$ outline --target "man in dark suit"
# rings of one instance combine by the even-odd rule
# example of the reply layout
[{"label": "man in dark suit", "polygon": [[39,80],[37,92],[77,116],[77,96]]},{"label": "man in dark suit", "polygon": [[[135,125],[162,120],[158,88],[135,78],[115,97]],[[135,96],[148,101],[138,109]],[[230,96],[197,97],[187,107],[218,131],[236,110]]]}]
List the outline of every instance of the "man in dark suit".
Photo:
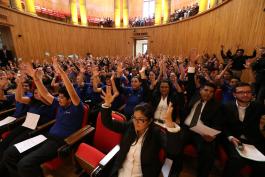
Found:
[{"label": "man in dark suit", "polygon": [[11,51],[6,49],[8,48],[4,45],[3,46],[2,50],[0,50],[0,66],[6,66],[8,65],[8,61],[11,60],[13,60],[13,56]]},{"label": "man in dark suit", "polygon": [[[178,155],[174,159],[173,167],[170,176],[175,177],[179,176],[182,168],[183,154],[184,149],[187,144],[194,144],[198,152],[198,160],[197,177],[208,177],[215,159],[216,136],[203,135],[193,132],[190,128],[199,124],[203,124],[207,126],[212,128],[221,130],[222,126],[222,112],[221,105],[214,100],[214,93],[216,88],[214,84],[208,82],[201,86],[200,90],[198,95],[194,95],[196,89],[194,79],[195,71],[195,67],[188,67],[188,74],[187,95],[193,95],[191,100],[190,100],[187,113],[185,117],[181,122],[182,128],[180,132],[181,136],[180,147],[177,151],[178,151]],[[191,59],[191,66],[195,66],[195,65]]]},{"label": "man in dark suit", "polygon": [[224,177],[235,177],[242,167],[243,167],[247,164],[253,167],[253,177],[260,177],[264,176],[265,172],[265,162],[257,162],[241,157],[236,150],[237,147],[244,152],[244,147],[241,143],[251,144],[255,146],[259,151],[265,155],[265,137],[261,134],[260,125],[261,116],[265,114],[265,110],[264,105],[257,102],[252,101],[252,90],[250,85],[246,83],[241,83],[235,87],[234,94],[236,101],[225,105],[226,120],[225,123],[224,133],[226,136],[226,140],[225,146],[228,153],[229,159],[224,170]]}]

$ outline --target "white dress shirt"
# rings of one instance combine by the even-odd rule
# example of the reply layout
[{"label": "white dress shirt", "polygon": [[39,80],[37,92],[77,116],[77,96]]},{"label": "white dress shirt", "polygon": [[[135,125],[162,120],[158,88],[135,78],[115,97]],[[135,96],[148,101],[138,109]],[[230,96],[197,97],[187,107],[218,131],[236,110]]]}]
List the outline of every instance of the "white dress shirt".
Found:
[{"label": "white dress shirt", "polygon": [[164,98],[164,99],[161,97],[160,101],[154,114],[154,118],[157,120],[163,120],[163,122],[168,108],[167,99],[167,97]]},{"label": "white dress shirt", "polygon": [[[200,100],[196,102],[193,106],[190,113],[185,120],[185,122],[184,123],[188,126],[190,126],[191,121],[195,112],[195,110],[200,101]],[[202,102],[202,105],[203,103],[202,108],[200,112],[199,118],[197,123],[202,123],[203,124],[201,120],[200,121],[201,117],[201,114],[207,102],[206,101]]]},{"label": "white dress shirt", "polygon": [[135,142],[132,144],[128,153],[121,169],[119,170],[118,177],[142,177],[141,160],[141,152],[142,146],[144,139],[146,133],[148,129],[139,137],[139,138],[136,144],[135,143]]}]

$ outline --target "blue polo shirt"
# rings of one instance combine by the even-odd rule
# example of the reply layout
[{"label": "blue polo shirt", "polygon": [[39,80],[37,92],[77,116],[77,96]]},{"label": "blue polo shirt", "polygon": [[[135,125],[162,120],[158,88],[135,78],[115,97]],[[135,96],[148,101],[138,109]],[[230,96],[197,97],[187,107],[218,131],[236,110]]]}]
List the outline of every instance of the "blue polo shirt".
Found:
[{"label": "blue polo shirt", "polygon": [[80,104],[77,106],[73,105],[72,103],[67,107],[61,107],[58,101],[55,97],[52,104],[52,106],[58,107],[57,108],[56,121],[54,125],[51,128],[49,132],[50,135],[53,135],[57,137],[64,138],[68,137],[70,135],[76,131],[81,128],[83,118],[83,114],[84,110],[83,104],[80,100]]},{"label": "blue polo shirt", "polygon": [[[28,111],[30,106],[27,104],[16,102],[15,107],[16,108],[14,114],[12,116],[16,118],[21,118],[19,117],[25,116]],[[15,101],[15,95],[12,94],[12,95],[7,96],[8,101],[10,99]],[[30,97],[28,98],[32,97],[32,93],[30,92],[28,92],[23,95],[26,97]]]},{"label": "blue polo shirt", "polygon": [[96,105],[100,103],[102,100],[99,93],[94,92],[93,89],[93,85],[90,83],[86,83],[87,85],[86,93],[86,97],[85,100],[90,100],[90,102],[92,105]]},{"label": "blue polo shirt", "polygon": [[143,92],[143,88],[141,88],[138,90],[134,90],[130,87],[124,88],[124,93],[127,97],[127,101],[124,109],[124,113],[129,120],[130,118],[130,117],[133,113],[134,108],[136,105],[141,103],[144,99],[143,99],[144,97]]},{"label": "blue polo shirt", "polygon": [[79,86],[76,84],[73,85],[77,94],[78,94],[79,98],[84,102],[87,96],[86,96],[88,88],[89,88],[89,86],[86,82],[83,86]]}]

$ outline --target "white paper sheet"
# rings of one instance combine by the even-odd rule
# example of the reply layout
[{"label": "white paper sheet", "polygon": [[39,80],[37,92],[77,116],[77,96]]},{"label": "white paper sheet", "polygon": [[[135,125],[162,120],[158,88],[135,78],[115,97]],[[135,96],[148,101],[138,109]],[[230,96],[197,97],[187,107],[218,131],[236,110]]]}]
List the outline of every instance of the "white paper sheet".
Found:
[{"label": "white paper sheet", "polygon": [[16,118],[14,117],[9,116],[4,119],[0,121],[0,126],[2,126],[10,123],[16,120]]},{"label": "white paper sheet", "polygon": [[162,173],[163,177],[168,177],[171,169],[171,167],[173,163],[174,162],[170,159],[166,158],[164,163],[162,167]]},{"label": "white paper sheet", "polygon": [[201,135],[204,135],[215,136],[220,133],[221,133],[221,131],[211,128],[201,123],[198,123],[197,125],[191,128],[190,129],[195,132]]},{"label": "white paper sheet", "polygon": [[22,153],[31,148],[41,143],[47,139],[44,135],[39,135],[34,137],[21,142],[14,145],[18,150],[21,154]]},{"label": "white paper sheet", "polygon": [[25,122],[21,125],[28,128],[29,128],[33,130],[35,130],[35,129],[37,126],[38,120],[39,122],[40,115],[28,112],[27,113],[26,119]]},{"label": "white paper sheet", "polygon": [[248,144],[243,144],[244,148],[243,152],[242,150],[241,152],[237,147],[236,149],[240,155],[241,156],[248,159],[256,161],[265,162],[265,157],[255,146]]}]

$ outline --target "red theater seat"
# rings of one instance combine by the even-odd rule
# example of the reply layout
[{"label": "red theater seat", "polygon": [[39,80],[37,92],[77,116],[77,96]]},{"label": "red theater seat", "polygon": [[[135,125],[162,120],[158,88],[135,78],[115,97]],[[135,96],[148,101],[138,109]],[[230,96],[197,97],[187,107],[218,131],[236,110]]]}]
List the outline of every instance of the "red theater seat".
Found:
[{"label": "red theater seat", "polygon": [[[80,165],[84,170],[86,173],[91,174],[93,170],[97,168],[99,166],[100,162],[106,155],[108,153],[113,149],[115,149],[111,152],[116,152],[119,150],[119,146],[115,146],[118,145],[121,139],[121,134],[119,134],[110,130],[103,125],[101,118],[101,113],[98,114],[98,115],[95,134],[93,138],[93,142],[92,145],[90,145],[83,143],[79,146],[77,151],[76,152],[75,156],[77,160]],[[124,121],[127,119],[121,114],[116,112],[112,112],[112,118],[118,121]]]}]

